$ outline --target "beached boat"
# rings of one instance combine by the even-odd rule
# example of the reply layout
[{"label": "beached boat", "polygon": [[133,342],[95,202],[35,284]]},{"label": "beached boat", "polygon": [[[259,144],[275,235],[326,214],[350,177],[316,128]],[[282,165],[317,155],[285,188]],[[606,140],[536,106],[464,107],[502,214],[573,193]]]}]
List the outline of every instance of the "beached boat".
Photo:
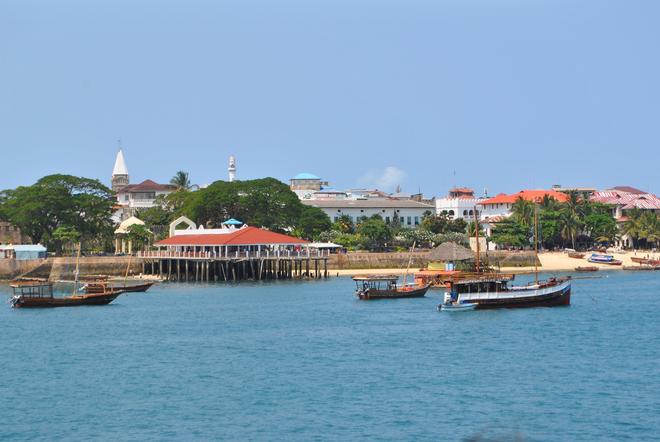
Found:
[{"label": "beached boat", "polygon": [[578,266],[580,267],[576,267],[575,270],[577,272],[594,272],[599,270],[599,268],[595,266]]},{"label": "beached boat", "polygon": [[356,282],[357,288],[355,294],[361,300],[387,299],[410,298],[424,297],[431,284],[421,286],[416,284],[399,286],[397,284],[399,277],[396,275],[378,275],[376,276],[357,276],[352,278]]},{"label": "beached boat", "polygon": [[442,310],[443,305],[451,306],[457,304],[476,304],[475,309],[538,307],[544,306],[549,307],[570,305],[571,285],[570,278],[561,279],[551,278],[545,281],[539,281],[523,286],[513,286],[509,287],[507,278],[502,278],[500,274],[495,273],[491,274],[474,274],[470,277],[465,278],[452,282],[450,291],[444,302],[438,307]]},{"label": "beached boat", "polygon": [[589,262],[594,263],[610,265],[622,265],[622,261],[616,259],[611,255],[599,254],[593,253],[588,259]]},{"label": "beached boat", "polygon": [[63,307],[93,305],[105,305],[110,303],[124,292],[120,290],[115,290],[107,289],[90,294],[86,294],[57,297],[53,296],[53,283],[44,281],[15,281],[9,285],[13,290],[13,295],[10,301],[12,307],[17,308],[40,307]]},{"label": "beached boat", "polygon": [[656,266],[660,266],[660,260],[651,259],[649,258],[631,257],[632,262],[644,265]]},{"label": "beached boat", "polygon": [[569,252],[568,255],[571,258],[581,259],[584,258],[585,254],[584,253],[574,252]]},{"label": "beached boat", "polygon": [[660,266],[646,265],[640,265],[636,266],[623,266],[623,270],[632,271],[649,271],[660,270]]}]

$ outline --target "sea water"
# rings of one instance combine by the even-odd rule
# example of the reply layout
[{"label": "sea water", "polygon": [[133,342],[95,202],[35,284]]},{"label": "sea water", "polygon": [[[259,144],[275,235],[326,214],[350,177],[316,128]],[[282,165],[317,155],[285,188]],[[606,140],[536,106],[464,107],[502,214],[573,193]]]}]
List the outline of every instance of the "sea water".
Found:
[{"label": "sea water", "polygon": [[571,307],[455,312],[437,312],[443,292],[432,291],[423,299],[360,301],[353,296],[354,284],[348,277],[325,280],[227,284],[194,284],[162,283],[143,293],[122,295],[110,306],[49,309],[10,309],[8,287],[0,287],[0,418],[0,440],[357,440],[529,440],[533,441],[658,440],[660,433],[660,272],[600,272],[597,278],[574,280]]}]

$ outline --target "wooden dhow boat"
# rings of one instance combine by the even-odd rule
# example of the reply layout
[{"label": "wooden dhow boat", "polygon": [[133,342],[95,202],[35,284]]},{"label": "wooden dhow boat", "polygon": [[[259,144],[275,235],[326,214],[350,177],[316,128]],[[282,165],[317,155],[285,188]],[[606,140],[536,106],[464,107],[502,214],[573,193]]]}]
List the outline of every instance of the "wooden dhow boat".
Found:
[{"label": "wooden dhow boat", "polygon": [[551,278],[545,281],[536,281],[525,286],[508,286],[509,279],[504,277],[500,274],[495,273],[491,274],[480,274],[466,275],[462,278],[453,282],[450,291],[446,294],[444,303],[438,306],[440,310],[450,310],[442,306],[460,306],[464,304],[474,304],[476,309],[535,307],[546,307],[570,305],[571,285],[570,278],[557,279]]},{"label": "wooden dhow boat", "polygon": [[125,292],[123,290],[115,289],[109,287],[106,281],[100,281],[89,285],[86,293],[82,294],[78,294],[79,271],[79,261],[81,250],[81,246],[79,242],[76,263],[76,268],[74,272],[75,278],[72,296],[55,297],[53,293],[53,283],[48,281],[40,280],[16,281],[10,284],[13,291],[13,295],[9,302],[15,308],[32,308],[65,307],[93,305],[107,305],[116,299],[121,294]]},{"label": "wooden dhow boat", "polygon": [[13,290],[13,296],[9,299],[13,308],[48,307],[65,307],[91,305],[105,305],[110,303],[116,299],[120,294],[125,293],[121,290],[105,289],[97,289],[95,293],[81,294],[74,294],[70,296],[56,297],[53,294],[53,283],[44,281],[15,281],[9,285]]},{"label": "wooden dhow boat", "polygon": [[599,270],[600,269],[596,266],[578,266],[580,267],[576,267],[575,270],[577,272],[595,272]]},{"label": "wooden dhow boat", "polygon": [[571,258],[580,259],[584,258],[585,254],[584,253],[576,252],[568,252],[568,256]]},{"label": "wooden dhow boat", "polygon": [[471,274],[466,273],[451,281],[449,292],[445,295],[444,302],[437,307],[442,311],[458,311],[464,306],[464,310],[471,309],[480,309],[565,306],[570,305],[571,285],[570,277],[561,279],[553,278],[543,281],[538,280],[538,210],[535,206],[534,221],[534,247],[536,259],[534,282],[524,286],[509,286],[508,284],[516,276],[497,273],[476,272]]},{"label": "wooden dhow boat", "polygon": [[430,283],[422,286],[413,284],[409,285],[398,286],[397,283],[399,278],[398,275],[375,275],[373,276],[356,276],[352,279],[356,282],[357,288],[355,294],[361,300],[389,299],[412,298],[424,297],[430,286]]}]

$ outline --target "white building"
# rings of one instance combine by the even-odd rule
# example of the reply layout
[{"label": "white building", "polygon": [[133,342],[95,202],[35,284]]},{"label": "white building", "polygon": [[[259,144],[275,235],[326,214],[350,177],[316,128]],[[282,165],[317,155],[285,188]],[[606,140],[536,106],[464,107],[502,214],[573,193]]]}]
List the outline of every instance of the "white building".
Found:
[{"label": "white building", "polygon": [[118,206],[114,216],[115,220],[120,222],[134,216],[138,210],[156,206],[156,199],[161,196],[164,196],[176,190],[175,186],[168,184],[159,184],[151,180],[146,180],[138,184],[130,184],[128,171],[122,150],[120,149],[117,155],[111,179],[112,189],[115,192]]},{"label": "white building", "polygon": [[290,179],[290,188],[301,200],[312,199],[315,192],[322,191],[323,187],[328,185],[328,183],[321,180],[321,178],[310,173],[301,173]]},{"label": "white building", "polygon": [[473,189],[465,188],[452,188],[446,197],[435,200],[436,213],[439,215],[443,214],[447,215],[449,219],[457,219],[461,218],[467,221],[474,220],[475,210],[477,210],[477,216],[482,208],[479,207],[484,198],[475,197]]},{"label": "white building", "polygon": [[381,198],[375,198],[371,199],[328,199],[302,200],[303,204],[310,206],[317,207],[323,210],[333,222],[338,220],[342,215],[346,215],[350,217],[354,223],[363,217],[368,218],[376,214],[381,216],[384,221],[388,224],[398,221],[402,227],[409,228],[415,228],[419,226],[423,217],[426,212],[432,212],[436,209],[434,206],[410,200],[400,200]]}]

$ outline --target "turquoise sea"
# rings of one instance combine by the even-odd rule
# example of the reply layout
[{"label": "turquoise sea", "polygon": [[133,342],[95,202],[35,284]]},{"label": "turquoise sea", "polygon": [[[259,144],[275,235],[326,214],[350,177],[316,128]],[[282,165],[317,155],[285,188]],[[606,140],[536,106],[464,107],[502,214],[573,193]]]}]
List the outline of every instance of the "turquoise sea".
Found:
[{"label": "turquoise sea", "polygon": [[528,440],[532,441],[659,440],[660,432],[660,272],[600,272],[599,278],[575,280],[571,307],[439,313],[435,310],[443,294],[437,291],[422,299],[360,302],[353,297],[354,283],[348,278],[333,278],[325,281],[224,284],[160,284],[144,294],[123,295],[110,306],[34,310],[9,308],[7,286],[0,287],[0,417],[0,440],[373,440]]}]

